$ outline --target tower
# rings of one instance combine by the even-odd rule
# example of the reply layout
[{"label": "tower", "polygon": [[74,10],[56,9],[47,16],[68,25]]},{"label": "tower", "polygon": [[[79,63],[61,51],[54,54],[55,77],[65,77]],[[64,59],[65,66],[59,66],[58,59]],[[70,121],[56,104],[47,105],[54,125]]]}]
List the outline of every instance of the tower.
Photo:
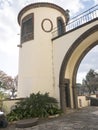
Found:
[{"label": "tower", "polygon": [[52,34],[53,28],[58,26],[59,28],[58,34],[59,33],[60,34],[65,31],[64,27],[64,23],[67,23],[69,18],[68,16],[68,12],[56,5],[51,3],[36,3],[29,5],[22,9],[19,14],[18,17],[18,22],[21,28],[21,39],[19,47],[19,69],[18,88],[18,97],[24,97],[28,96],[32,93],[42,92],[41,93],[49,92],[50,95],[58,99],[59,99],[59,87],[55,85],[54,71],[52,70],[54,69],[53,62],[53,51],[52,38]]}]

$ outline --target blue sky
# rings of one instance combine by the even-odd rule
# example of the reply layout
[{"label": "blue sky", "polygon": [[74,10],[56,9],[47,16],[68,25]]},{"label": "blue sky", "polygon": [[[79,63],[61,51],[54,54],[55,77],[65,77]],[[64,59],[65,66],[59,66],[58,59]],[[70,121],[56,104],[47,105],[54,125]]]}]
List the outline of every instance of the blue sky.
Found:
[{"label": "blue sky", "polygon": [[[54,3],[60,6],[66,10],[67,8],[68,10],[69,8],[71,17],[73,17],[78,14],[88,9],[97,4],[98,4],[98,0],[0,0],[0,70],[4,71],[4,72],[10,76],[14,77],[15,76],[18,74],[18,61],[19,51],[17,45],[19,44],[20,40],[20,36],[18,35],[16,35],[20,33],[20,28],[17,21],[17,17],[20,10],[25,6],[31,3],[40,2],[49,2]],[[93,64],[93,61],[91,66],[89,65],[89,61],[91,63],[88,59],[90,58],[88,57],[83,60],[83,62],[80,67],[79,72],[79,73],[81,75],[77,76],[81,78],[77,80],[81,80],[83,76],[87,71],[89,67],[93,68],[97,68],[95,69],[98,70],[98,68],[96,60],[98,61],[98,59],[96,59],[98,57],[98,56],[95,56],[95,61]],[[98,55],[97,50],[98,48],[96,49],[97,48],[93,49],[93,56],[91,52],[91,54],[88,54],[93,57],[94,54]],[[83,67],[85,68],[84,70]],[[87,66],[85,67],[83,66]]]}]

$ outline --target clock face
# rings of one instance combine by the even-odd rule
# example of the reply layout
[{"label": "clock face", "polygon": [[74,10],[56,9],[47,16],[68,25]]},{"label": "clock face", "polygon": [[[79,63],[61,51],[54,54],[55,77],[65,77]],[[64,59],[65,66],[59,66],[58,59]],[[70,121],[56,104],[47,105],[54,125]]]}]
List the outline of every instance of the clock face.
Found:
[{"label": "clock face", "polygon": [[53,25],[51,20],[49,19],[44,19],[41,24],[42,28],[45,32],[51,32],[53,28]]}]

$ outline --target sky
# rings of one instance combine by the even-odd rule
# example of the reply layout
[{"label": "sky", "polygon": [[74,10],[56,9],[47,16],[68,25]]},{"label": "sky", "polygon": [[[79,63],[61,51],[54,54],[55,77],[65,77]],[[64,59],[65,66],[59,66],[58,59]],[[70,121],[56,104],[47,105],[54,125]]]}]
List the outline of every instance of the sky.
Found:
[{"label": "sky", "polygon": [[[16,45],[20,44],[20,28],[17,21],[17,17],[21,9],[27,5],[31,3],[42,2],[49,2],[54,3],[60,6],[66,10],[67,9],[71,10],[70,11],[70,16],[73,17],[79,14],[97,4],[98,4],[98,0],[0,0],[0,70],[4,71],[7,75],[14,77],[18,74],[18,67],[19,53],[19,49]],[[79,68],[78,78],[79,82],[91,67],[92,68],[98,70],[97,61],[98,61],[97,56],[98,58],[98,51],[97,53],[98,47],[95,47],[84,59],[82,63]],[[89,59],[89,57],[95,57],[91,59],[93,60],[91,62]]]}]

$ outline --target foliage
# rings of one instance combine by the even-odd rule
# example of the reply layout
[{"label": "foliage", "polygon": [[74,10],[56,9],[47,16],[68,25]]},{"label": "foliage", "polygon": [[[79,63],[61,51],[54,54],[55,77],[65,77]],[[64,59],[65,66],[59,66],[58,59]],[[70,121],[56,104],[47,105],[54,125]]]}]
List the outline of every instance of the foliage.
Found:
[{"label": "foliage", "polygon": [[2,108],[2,100],[7,98],[8,96],[9,95],[5,94],[1,91],[0,92],[0,111]]},{"label": "foliage", "polygon": [[95,94],[95,91],[98,90],[98,73],[97,73],[92,69],[90,69],[86,76],[86,79],[83,79],[82,86],[83,86],[88,89],[90,95],[91,93]]},{"label": "foliage", "polygon": [[1,101],[10,97],[9,96],[7,93],[2,93],[4,92],[0,91],[0,101]]},{"label": "foliage", "polygon": [[41,94],[38,92],[39,93],[35,94],[34,93],[30,95],[30,97],[24,99],[17,103],[15,107],[7,116],[9,121],[13,121],[16,120],[29,118],[36,117],[49,117],[47,116],[52,115],[57,114],[61,112],[58,108],[57,104],[57,100],[55,98],[51,97],[50,98],[48,93],[42,94]]},{"label": "foliage", "polygon": [[12,77],[7,75],[7,74],[0,70],[0,90],[6,91],[9,90],[11,91],[11,95],[12,97],[16,96],[15,93],[17,88],[17,84],[19,83],[17,83],[18,79],[18,76],[14,77],[16,78],[12,78]]}]

